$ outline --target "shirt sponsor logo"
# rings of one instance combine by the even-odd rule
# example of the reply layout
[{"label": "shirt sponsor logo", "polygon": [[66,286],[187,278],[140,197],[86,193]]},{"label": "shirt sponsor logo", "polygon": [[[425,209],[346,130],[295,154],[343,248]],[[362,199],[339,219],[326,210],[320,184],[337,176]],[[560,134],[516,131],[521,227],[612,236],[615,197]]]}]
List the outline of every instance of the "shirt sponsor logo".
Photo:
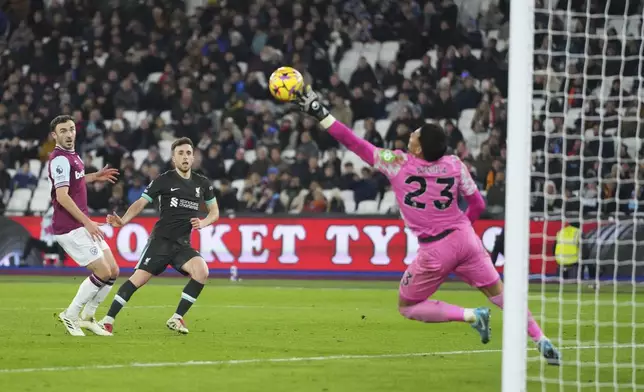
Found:
[{"label": "shirt sponsor logo", "polygon": [[83,170],[79,172],[75,172],[75,176],[76,180],[78,180],[84,177],[85,177],[85,171]]}]

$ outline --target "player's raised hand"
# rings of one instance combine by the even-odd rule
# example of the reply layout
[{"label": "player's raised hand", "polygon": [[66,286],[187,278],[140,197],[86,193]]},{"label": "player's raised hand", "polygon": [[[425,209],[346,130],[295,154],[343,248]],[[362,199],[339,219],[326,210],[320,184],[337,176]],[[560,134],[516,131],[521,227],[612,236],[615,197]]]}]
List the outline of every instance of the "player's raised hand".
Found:
[{"label": "player's raised hand", "polygon": [[190,220],[192,228],[198,230],[202,228],[203,228],[203,221],[198,218],[191,218]]},{"label": "player's raised hand", "polygon": [[107,223],[116,228],[122,227],[124,224],[121,217],[119,217],[114,211],[112,214],[108,214],[106,218]]},{"label": "player's raised hand", "polygon": [[107,167],[110,165],[107,165],[104,167],[96,173],[96,179],[99,181],[108,181],[111,183],[116,183],[119,172],[117,169]]},{"label": "player's raised hand", "polygon": [[313,90],[310,85],[308,85],[300,91],[296,93],[297,97],[296,101],[301,111],[302,111],[314,117],[319,121],[323,120],[323,119],[329,115],[329,112],[324,106],[321,102],[320,97]]},{"label": "player's raised hand", "polygon": [[90,220],[84,227],[88,232],[94,241],[99,241],[103,239],[104,235],[99,226],[98,223]]}]

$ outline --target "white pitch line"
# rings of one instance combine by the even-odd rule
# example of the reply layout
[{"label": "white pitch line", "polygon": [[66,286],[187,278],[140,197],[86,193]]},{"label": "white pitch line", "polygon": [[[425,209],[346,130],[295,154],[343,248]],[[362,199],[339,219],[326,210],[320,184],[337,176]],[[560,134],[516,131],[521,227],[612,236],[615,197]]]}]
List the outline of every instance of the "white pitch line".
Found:
[{"label": "white pitch line", "polygon": [[[239,305],[195,305],[192,307],[207,308],[232,309],[257,309],[280,310],[319,310],[342,311],[356,310],[371,311],[377,311],[390,310],[389,307],[385,308],[341,308],[310,306],[284,306],[262,305],[246,305],[243,304]],[[0,312],[9,311],[62,311],[65,307],[28,307],[0,307]],[[176,308],[176,305],[136,305],[132,306],[126,306],[125,309],[155,309]]]},{"label": "white pitch line", "polygon": [[[123,364],[97,365],[56,367],[26,368],[4,369],[0,369],[0,374],[11,374],[45,372],[82,371],[91,370],[109,370],[114,369],[137,368],[180,367],[234,365],[278,363],[311,362],[318,361],[353,360],[409,358],[431,356],[452,356],[478,354],[501,353],[502,349],[489,349],[487,350],[467,350],[436,352],[412,353],[384,354],[362,355],[340,355],[284,358],[261,358],[230,360],[198,361],[172,362],[131,363]],[[604,348],[643,348],[644,344],[627,344],[619,345],[612,345],[572,346],[563,349],[579,349],[577,350]]]}]

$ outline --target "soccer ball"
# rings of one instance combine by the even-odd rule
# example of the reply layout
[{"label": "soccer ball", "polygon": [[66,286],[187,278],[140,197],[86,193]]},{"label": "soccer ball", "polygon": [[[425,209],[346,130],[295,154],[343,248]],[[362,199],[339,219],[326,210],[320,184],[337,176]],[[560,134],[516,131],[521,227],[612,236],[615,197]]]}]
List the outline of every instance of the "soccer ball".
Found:
[{"label": "soccer ball", "polygon": [[269,81],[269,90],[273,97],[279,101],[286,102],[296,100],[296,93],[302,89],[304,85],[303,77],[301,73],[292,67],[280,67],[271,74]]}]

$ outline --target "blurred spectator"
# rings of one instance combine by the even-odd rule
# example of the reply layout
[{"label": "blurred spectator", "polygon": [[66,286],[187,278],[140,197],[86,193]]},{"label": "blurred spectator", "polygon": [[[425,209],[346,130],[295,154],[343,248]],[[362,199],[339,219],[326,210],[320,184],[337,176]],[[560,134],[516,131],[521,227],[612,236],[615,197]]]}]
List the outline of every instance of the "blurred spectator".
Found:
[{"label": "blurred spectator", "polygon": [[[61,112],[73,115],[77,130],[78,148],[90,173],[92,157],[122,171],[119,185],[89,186],[97,208],[124,207],[147,183],[169,168],[167,143],[184,135],[195,142],[195,170],[221,182],[220,196],[230,211],[344,211],[343,203],[335,189],[355,190],[356,201],[373,200],[389,186],[385,177],[364,168],[359,176],[341,147],[309,117],[302,117],[270,98],[264,83],[273,70],[283,64],[293,64],[329,104],[333,116],[350,126],[364,119],[364,139],[377,146],[405,150],[411,132],[428,120],[443,121],[451,151],[463,159],[477,182],[487,191],[489,206],[502,208],[507,127],[507,70],[508,2],[469,2],[448,0],[413,3],[323,2],[314,8],[268,0],[264,2],[209,2],[189,13],[185,2],[144,2],[131,9],[105,3],[96,10],[85,2],[33,2],[29,22],[16,24],[0,60],[4,83],[0,110],[0,165],[10,168],[34,158],[45,162],[55,145],[48,128],[49,119]],[[622,34],[598,21],[587,22],[571,11],[583,14],[584,6],[559,4],[559,13],[537,13],[533,86],[535,112],[532,127],[532,210],[537,213],[572,212],[577,202],[585,212],[638,212],[644,168],[638,168],[644,149],[625,140],[642,136],[639,128],[644,106],[637,103],[640,37]],[[7,187],[7,171],[0,166],[0,189],[37,185],[38,174],[20,169]],[[370,54],[383,43],[398,40],[399,52]],[[246,180],[238,201],[229,181]],[[591,40],[599,29],[606,29],[607,40]],[[149,151],[141,163],[137,150]],[[333,191],[328,201],[321,190]]]},{"label": "blurred spectator", "polygon": [[244,156],[245,152],[244,149],[239,148],[235,154],[234,162],[230,168],[228,175],[231,180],[235,180],[242,179],[246,178],[250,171],[250,164],[246,161]]},{"label": "blurred spectator", "polygon": [[110,206],[110,200],[112,196],[112,193],[105,183],[100,181],[96,181],[89,184],[87,197],[88,199],[88,207],[92,210],[96,211],[107,210]]},{"label": "blurred spectator", "polygon": [[127,192],[127,201],[129,205],[130,205],[139,199],[143,193],[146,187],[142,180],[139,176],[134,177],[132,185],[129,188]]},{"label": "blurred spectator", "polygon": [[373,174],[370,168],[364,167],[361,171],[362,177],[356,181],[353,185],[354,194],[354,198],[357,205],[364,200],[375,200],[377,196],[378,190],[377,184],[373,176]]},{"label": "blurred spectator", "polygon": [[219,207],[221,211],[236,211],[238,208],[237,191],[231,187],[230,182],[226,179],[222,179],[220,184],[219,193],[217,199]]},{"label": "blurred spectator", "polygon": [[32,173],[31,173],[29,164],[28,162],[22,164],[20,168],[12,178],[11,188],[12,190],[26,188],[32,188],[36,186],[38,182],[38,178]]}]

